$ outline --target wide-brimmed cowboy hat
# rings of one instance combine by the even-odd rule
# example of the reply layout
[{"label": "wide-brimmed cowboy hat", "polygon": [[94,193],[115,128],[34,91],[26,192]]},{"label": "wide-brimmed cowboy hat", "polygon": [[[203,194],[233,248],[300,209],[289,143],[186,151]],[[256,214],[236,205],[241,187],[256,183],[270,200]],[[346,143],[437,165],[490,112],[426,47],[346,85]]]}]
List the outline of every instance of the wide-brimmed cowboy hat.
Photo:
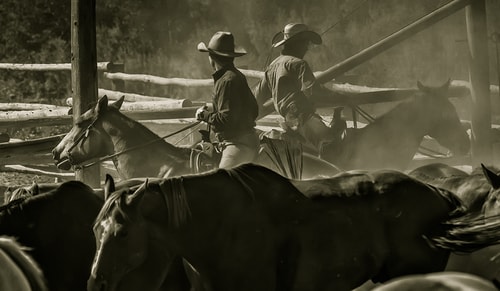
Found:
[{"label": "wide-brimmed cowboy hat", "polygon": [[300,23],[290,23],[285,26],[284,30],[277,33],[274,37],[272,42],[272,46],[275,47],[281,46],[292,39],[296,39],[300,38],[301,39],[308,40],[315,44],[321,44],[322,40],[321,36],[317,33],[309,29],[307,25]]},{"label": "wide-brimmed cowboy hat", "polygon": [[245,49],[234,44],[234,36],[231,34],[233,33],[220,31],[214,34],[207,45],[203,42],[200,42],[197,47],[198,50],[202,52],[207,52],[218,55],[226,57],[237,57],[245,55],[247,53]]}]

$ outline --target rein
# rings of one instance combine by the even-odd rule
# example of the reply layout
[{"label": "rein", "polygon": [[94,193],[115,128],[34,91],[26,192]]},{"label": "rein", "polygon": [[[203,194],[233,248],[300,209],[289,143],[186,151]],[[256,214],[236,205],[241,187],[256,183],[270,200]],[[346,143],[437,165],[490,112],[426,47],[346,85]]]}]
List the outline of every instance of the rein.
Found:
[{"label": "rein", "polygon": [[[78,169],[83,169],[89,167],[107,160],[111,159],[128,152],[139,149],[146,146],[150,145],[161,140],[163,140],[177,134],[194,127],[201,123],[201,121],[197,121],[167,135],[163,136],[149,142],[132,147],[113,154],[102,157],[87,164],[81,165],[72,165]],[[91,127],[95,122],[94,120],[87,128],[75,141],[72,147],[68,151],[75,147],[77,143],[87,136],[89,131]]]}]

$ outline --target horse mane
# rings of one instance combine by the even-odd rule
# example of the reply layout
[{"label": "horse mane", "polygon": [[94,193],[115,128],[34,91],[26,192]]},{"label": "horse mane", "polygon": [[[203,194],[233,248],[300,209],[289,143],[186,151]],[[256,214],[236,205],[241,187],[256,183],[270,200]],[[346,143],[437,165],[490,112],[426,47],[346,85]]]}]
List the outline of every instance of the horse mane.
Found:
[{"label": "horse mane", "polygon": [[48,291],[43,273],[37,263],[25,252],[28,248],[22,246],[18,243],[13,238],[5,236],[1,236],[0,239],[0,249],[6,253],[16,264],[22,271],[26,277],[32,290],[37,291]]},{"label": "horse mane", "polygon": [[163,195],[167,207],[168,217],[168,222],[170,226],[177,228],[187,221],[188,218],[191,217],[191,212],[187,198],[185,189],[184,184],[184,177],[178,177],[176,178],[171,178],[162,180],[159,184],[160,191]]},{"label": "horse mane", "polygon": [[97,225],[98,227],[99,222],[105,219],[108,215],[115,205],[116,203],[117,208],[124,217],[126,218],[128,217],[124,211],[122,210],[121,203],[121,197],[130,193],[130,189],[126,188],[112,193],[109,196],[105,201],[95,220],[94,221],[94,229]]},{"label": "horse mane", "polygon": [[[162,193],[166,203],[168,211],[168,220],[170,225],[174,227],[178,227],[185,223],[191,215],[191,211],[188,202],[184,185],[185,179],[182,177],[163,179],[159,184],[161,194]],[[264,170],[271,171],[264,167],[252,164],[246,164],[229,169],[217,169],[219,170],[194,175],[190,175],[187,177],[208,177],[222,173],[227,175],[229,179],[236,182],[241,185],[252,200],[255,200],[255,193],[249,184],[256,180],[252,177],[251,172]]]},{"label": "horse mane", "polygon": [[345,173],[330,178],[314,180],[297,181],[293,181],[293,183],[297,189],[302,192],[305,196],[311,199],[320,199],[336,197],[340,198],[343,197],[357,197],[367,195],[371,195],[375,193],[379,193],[379,189],[377,189],[376,184],[372,176],[368,173]]}]

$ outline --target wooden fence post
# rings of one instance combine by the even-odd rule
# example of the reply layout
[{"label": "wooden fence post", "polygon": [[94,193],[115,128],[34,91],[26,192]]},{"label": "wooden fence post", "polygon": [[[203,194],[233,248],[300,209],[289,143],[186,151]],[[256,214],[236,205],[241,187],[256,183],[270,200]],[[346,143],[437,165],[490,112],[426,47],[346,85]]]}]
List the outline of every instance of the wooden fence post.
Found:
[{"label": "wooden fence post", "polygon": [[[96,37],[95,16],[96,0],[71,0],[71,62],[72,68],[71,72],[72,80],[72,95],[74,99],[73,106],[73,123],[83,113],[96,103],[98,94],[97,77]],[[100,187],[100,165],[96,165],[88,168],[75,170],[75,178],[93,187]]]},{"label": "wooden fence post", "polygon": [[477,166],[480,163],[489,163],[492,159],[491,132],[491,105],[489,79],[489,69],[488,46],[485,0],[472,0],[466,8],[466,15],[467,31],[469,51],[469,68],[471,99],[472,102],[471,115],[472,139],[471,137],[472,159],[473,166]]}]

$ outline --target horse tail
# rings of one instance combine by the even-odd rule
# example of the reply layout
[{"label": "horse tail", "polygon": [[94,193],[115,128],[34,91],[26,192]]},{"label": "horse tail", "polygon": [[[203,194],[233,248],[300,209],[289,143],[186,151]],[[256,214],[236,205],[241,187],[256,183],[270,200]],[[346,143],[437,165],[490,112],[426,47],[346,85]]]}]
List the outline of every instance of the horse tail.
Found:
[{"label": "horse tail", "polygon": [[8,237],[2,236],[0,239],[0,249],[4,251],[16,264],[22,271],[26,277],[32,290],[37,291],[47,291],[50,289],[47,288],[45,278],[42,271],[34,260],[23,250],[24,248],[20,245],[13,239]]},{"label": "horse tail", "polygon": [[274,139],[263,137],[261,141],[265,145],[264,150],[280,174],[288,178],[293,179],[301,179],[303,171],[303,149],[301,143],[283,140]]},{"label": "horse tail", "polygon": [[500,244],[500,215],[490,216],[485,216],[482,214],[469,213],[460,217],[449,219],[443,223],[444,229],[443,233],[432,237],[426,238],[431,245],[439,249],[448,250],[455,253],[470,253],[495,244]]}]

